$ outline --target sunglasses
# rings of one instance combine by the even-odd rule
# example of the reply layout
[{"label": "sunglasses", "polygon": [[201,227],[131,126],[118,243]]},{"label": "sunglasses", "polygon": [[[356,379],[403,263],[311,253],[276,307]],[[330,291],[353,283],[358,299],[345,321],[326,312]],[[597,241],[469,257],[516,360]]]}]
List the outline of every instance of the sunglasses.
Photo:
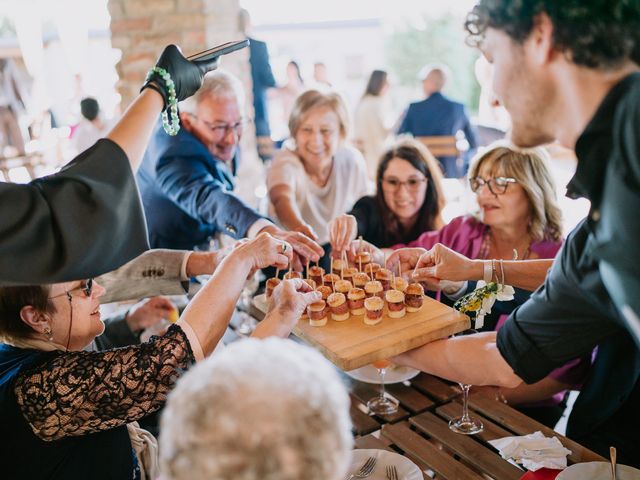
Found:
[{"label": "sunglasses", "polygon": [[81,285],[73,289],[60,294],[47,298],[51,299],[66,295],[69,296],[73,292],[78,290],[82,291],[87,298],[90,298],[92,294],[93,284],[93,278],[81,281]]}]

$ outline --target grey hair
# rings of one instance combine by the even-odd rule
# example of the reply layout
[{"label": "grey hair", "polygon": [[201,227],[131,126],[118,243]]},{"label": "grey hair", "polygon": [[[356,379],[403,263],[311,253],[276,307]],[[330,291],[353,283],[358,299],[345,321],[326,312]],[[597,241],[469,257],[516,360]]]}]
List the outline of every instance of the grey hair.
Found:
[{"label": "grey hair", "polygon": [[248,339],[237,342],[194,367],[181,379],[169,397],[162,417],[160,443],[160,462],[163,479],[170,480],[323,480],[343,477],[348,469],[353,441],[349,411],[349,396],[333,366],[315,350],[288,340],[269,338],[264,340]]},{"label": "grey hair", "polygon": [[477,176],[482,165],[486,165],[493,172],[499,172],[503,175],[515,178],[524,189],[530,204],[530,219],[528,230],[532,240],[537,241],[548,240],[558,242],[562,237],[562,212],[559,206],[556,194],[556,186],[551,172],[549,155],[543,147],[527,148],[519,148],[508,140],[500,140],[491,144],[473,158],[470,165],[468,175],[470,179]]},{"label": "grey hair", "polygon": [[219,69],[205,74],[201,88],[197,90],[194,95],[182,101],[179,105],[180,111],[193,114],[197,114],[197,107],[205,98],[214,97],[223,97],[235,99],[238,103],[240,111],[244,111],[245,96],[243,87],[239,79],[228,72]]}]

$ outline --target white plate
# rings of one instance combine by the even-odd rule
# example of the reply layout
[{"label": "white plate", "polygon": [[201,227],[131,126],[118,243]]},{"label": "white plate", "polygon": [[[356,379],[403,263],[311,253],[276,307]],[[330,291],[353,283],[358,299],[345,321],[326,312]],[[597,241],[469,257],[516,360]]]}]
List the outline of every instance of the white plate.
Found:
[{"label": "white plate", "polygon": [[[420,371],[409,367],[393,365],[386,370],[385,377],[385,384],[399,383],[411,379],[418,375]],[[371,365],[367,365],[360,368],[345,372],[346,374],[355,379],[363,382],[375,384],[380,384],[380,377],[377,369]]]},{"label": "white plate", "polygon": [[[561,472],[556,478],[556,480],[611,480],[611,464],[607,462],[586,462],[572,465]],[[640,470],[634,468],[629,466],[617,464],[616,471],[617,480],[636,480],[640,479]]]},{"label": "white plate", "polygon": [[353,451],[350,469],[348,473],[352,474],[358,471],[370,456],[376,457],[377,461],[373,473],[366,479],[371,480],[387,480],[386,471],[386,467],[392,465],[396,467],[399,480],[423,480],[423,476],[418,466],[406,457],[393,452],[377,449],[359,449]]}]

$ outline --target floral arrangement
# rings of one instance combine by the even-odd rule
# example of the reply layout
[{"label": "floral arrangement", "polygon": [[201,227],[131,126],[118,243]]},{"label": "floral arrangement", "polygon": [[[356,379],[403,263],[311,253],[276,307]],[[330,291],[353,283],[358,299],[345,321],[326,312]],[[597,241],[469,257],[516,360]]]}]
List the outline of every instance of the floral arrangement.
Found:
[{"label": "floral arrangement", "polygon": [[491,313],[491,309],[496,301],[508,301],[513,300],[515,291],[512,286],[500,284],[495,282],[486,283],[481,280],[479,280],[474,291],[467,294],[462,297],[455,302],[454,308],[463,313],[475,312],[475,324],[474,328],[478,329],[482,327],[484,323],[484,318],[487,314]]}]

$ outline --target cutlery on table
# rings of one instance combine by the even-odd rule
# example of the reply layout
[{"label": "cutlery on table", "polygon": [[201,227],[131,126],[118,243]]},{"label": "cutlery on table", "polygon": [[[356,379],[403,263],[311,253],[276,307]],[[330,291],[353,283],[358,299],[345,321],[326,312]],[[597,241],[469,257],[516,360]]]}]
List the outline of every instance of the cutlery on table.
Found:
[{"label": "cutlery on table", "polygon": [[393,465],[386,467],[386,476],[388,480],[399,480],[396,467]]},{"label": "cutlery on table", "polygon": [[616,480],[616,454],[617,456],[616,448],[612,446],[610,446],[610,458],[612,474],[612,480]]},{"label": "cutlery on table", "polygon": [[377,457],[369,457],[359,470],[355,473],[350,475],[346,480],[350,480],[360,478],[365,478],[371,475],[375,467],[377,461]]}]

